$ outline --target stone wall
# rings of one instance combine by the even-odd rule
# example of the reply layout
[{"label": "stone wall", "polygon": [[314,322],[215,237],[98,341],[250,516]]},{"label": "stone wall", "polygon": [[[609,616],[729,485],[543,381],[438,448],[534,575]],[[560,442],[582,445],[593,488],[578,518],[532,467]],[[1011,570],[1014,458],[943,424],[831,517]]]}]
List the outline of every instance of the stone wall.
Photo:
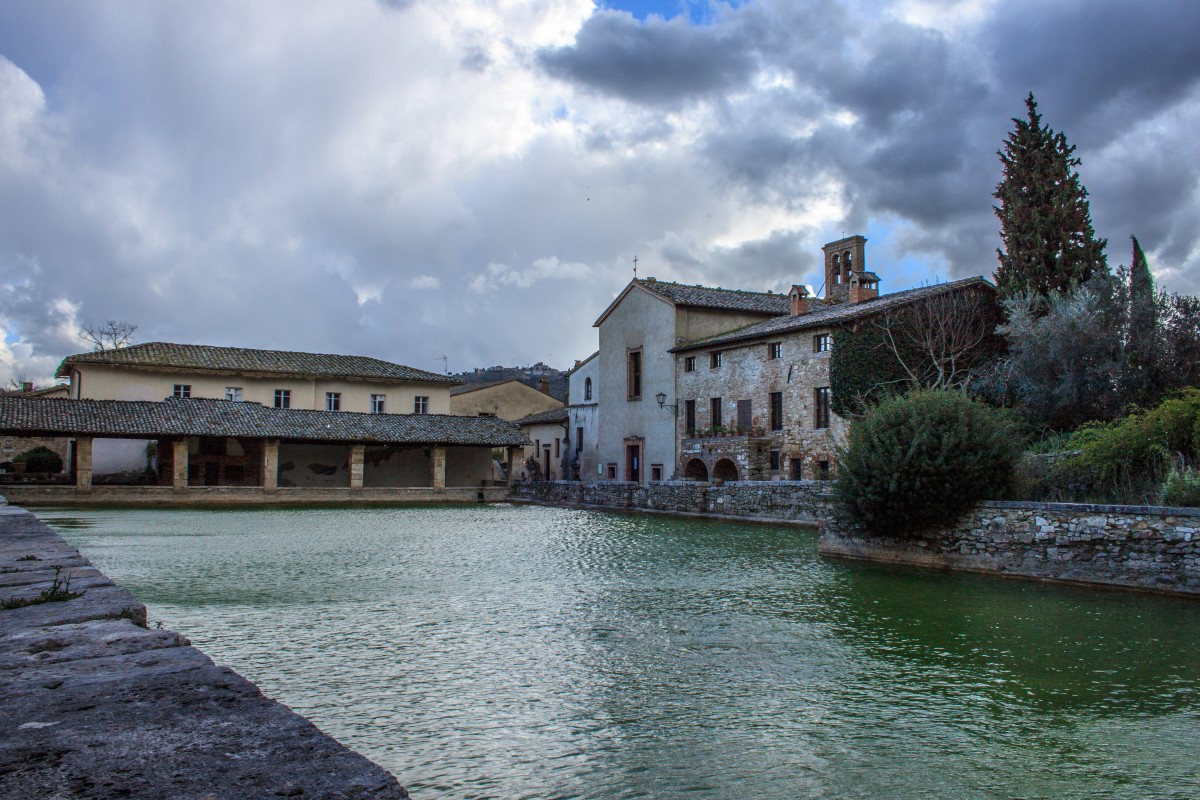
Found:
[{"label": "stone wall", "polygon": [[80,492],[73,486],[27,485],[5,485],[4,492],[12,503],[27,506],[78,505],[95,506],[299,506],[334,505],[391,505],[441,503],[501,502],[507,499],[509,489],[505,486],[447,488],[442,490],[420,487],[351,489],[347,487],[335,488],[284,488],[268,492],[259,487],[190,487],[184,492],[175,492],[171,486],[94,486],[89,492]]},{"label": "stone wall", "polygon": [[546,481],[521,483],[514,487],[511,498],[515,500],[555,505],[624,510],[641,510],[668,513],[728,516],[765,520],[780,520],[814,525],[831,514],[831,483],[815,481],[760,481],[728,482],[720,486],[695,481],[663,481],[641,485],[622,481],[602,481],[590,483]]},{"label": "stone wall", "polygon": [[900,540],[840,531],[825,531],[818,549],[822,555],[932,567],[1200,595],[1200,509],[1020,502],[994,502],[982,504],[949,529],[932,530]]}]

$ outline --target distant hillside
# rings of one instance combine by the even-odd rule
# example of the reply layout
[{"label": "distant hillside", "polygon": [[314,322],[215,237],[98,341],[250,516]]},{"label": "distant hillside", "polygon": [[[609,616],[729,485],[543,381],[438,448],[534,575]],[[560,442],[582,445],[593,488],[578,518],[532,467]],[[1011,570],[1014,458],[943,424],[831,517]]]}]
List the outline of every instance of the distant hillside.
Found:
[{"label": "distant hillside", "polygon": [[471,371],[456,374],[451,376],[468,384],[483,383],[517,379],[536,390],[543,376],[550,381],[550,395],[566,403],[568,381],[564,372],[540,362],[531,366],[515,367],[494,366],[485,368],[477,368]]}]

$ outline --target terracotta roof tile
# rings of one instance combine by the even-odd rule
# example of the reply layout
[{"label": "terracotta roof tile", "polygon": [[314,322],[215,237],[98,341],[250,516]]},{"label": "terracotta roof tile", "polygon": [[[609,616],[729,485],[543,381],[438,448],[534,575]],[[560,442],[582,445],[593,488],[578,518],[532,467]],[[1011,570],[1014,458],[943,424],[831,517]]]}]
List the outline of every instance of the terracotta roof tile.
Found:
[{"label": "terracotta roof tile", "polygon": [[56,376],[67,377],[72,364],[101,364],[132,367],[156,367],[313,376],[328,378],[353,378],[395,381],[417,381],[439,383],[459,383],[455,378],[369,357],[338,355],[159,342],[153,342],[116,349],[68,356],[59,367]]},{"label": "terracotta roof tile", "polygon": [[993,285],[981,276],[956,281],[926,286],[884,295],[854,304],[843,303],[820,307],[806,314],[795,316],[781,316],[710,338],[688,342],[674,348],[670,352],[681,352],[695,349],[706,348],[779,335],[816,327],[827,327],[901,306],[919,299],[974,286],[994,289]]},{"label": "terracotta roof tile", "polygon": [[567,407],[560,407],[532,414],[517,420],[513,423],[519,426],[542,424],[558,423],[565,422],[568,418]]},{"label": "terracotta roof tile", "polygon": [[745,311],[772,314],[788,314],[790,307],[789,296],[782,294],[764,293],[689,285],[663,281],[650,278],[635,281],[638,285],[678,305],[727,310]]},{"label": "terracotta roof tile", "polygon": [[102,437],[149,438],[191,436],[216,436],[388,444],[431,444],[497,446],[520,446],[527,441],[512,422],[495,418],[446,415],[379,414],[267,408],[259,403],[201,399],[169,399],[162,402],[97,400],[42,399],[0,396],[0,430],[9,433],[72,434]]}]

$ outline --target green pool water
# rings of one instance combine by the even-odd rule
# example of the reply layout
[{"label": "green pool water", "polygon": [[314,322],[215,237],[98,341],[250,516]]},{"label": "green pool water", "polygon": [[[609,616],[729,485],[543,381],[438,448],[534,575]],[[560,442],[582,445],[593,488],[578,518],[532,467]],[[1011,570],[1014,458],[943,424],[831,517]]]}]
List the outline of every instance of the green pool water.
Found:
[{"label": "green pool water", "polygon": [[217,661],[230,666],[346,744],[391,770],[416,798],[754,798],[1194,798],[1200,796],[1200,602],[821,560],[812,530],[505,505],[444,508],[269,510],[42,510],[40,516],[149,607],[151,620],[183,633]]}]

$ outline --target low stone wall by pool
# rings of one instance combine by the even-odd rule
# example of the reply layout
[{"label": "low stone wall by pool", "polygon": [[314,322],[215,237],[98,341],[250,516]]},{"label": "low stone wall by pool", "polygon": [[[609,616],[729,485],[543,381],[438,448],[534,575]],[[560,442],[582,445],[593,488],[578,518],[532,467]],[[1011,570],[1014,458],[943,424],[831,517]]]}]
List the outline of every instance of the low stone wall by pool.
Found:
[{"label": "low stone wall by pool", "polygon": [[378,505],[497,502],[507,500],[508,486],[428,488],[424,487],[373,488],[324,487],[282,488],[266,492],[260,487],[191,487],[180,493],[169,486],[142,486],[94,485],[88,492],[79,491],[74,485],[58,486],[29,484],[4,487],[9,502],[22,506],[74,505],[97,506],[177,506],[181,507],[226,506]]},{"label": "low stone wall by pool", "polygon": [[1200,509],[1028,502],[988,502],[966,515],[952,528],[925,531],[902,539],[885,538],[827,528],[819,541],[820,555],[1072,582],[1117,586],[1156,591],[1200,595]]},{"label": "low stone wall by pool", "polygon": [[174,631],[146,629],[147,608],[95,568],[82,555],[27,510],[0,505],[0,601],[36,598],[58,580],[70,579],[70,590],[82,596],[0,611],[0,800],[39,798],[210,798],[217,799],[290,797],[350,800],[404,800],[409,796],[390,773],[330,738],[284,705],[264,697],[256,686],[228,668],[218,666]]},{"label": "low stone wall by pool", "polygon": [[727,482],[721,485],[691,481],[669,481],[641,484],[619,481],[602,481],[591,483],[560,481],[522,482],[514,487],[510,499],[547,504],[608,509],[653,511],[666,513],[737,517],[756,520],[785,521],[814,525],[830,516],[832,507],[832,483],[817,481],[759,481]]}]

